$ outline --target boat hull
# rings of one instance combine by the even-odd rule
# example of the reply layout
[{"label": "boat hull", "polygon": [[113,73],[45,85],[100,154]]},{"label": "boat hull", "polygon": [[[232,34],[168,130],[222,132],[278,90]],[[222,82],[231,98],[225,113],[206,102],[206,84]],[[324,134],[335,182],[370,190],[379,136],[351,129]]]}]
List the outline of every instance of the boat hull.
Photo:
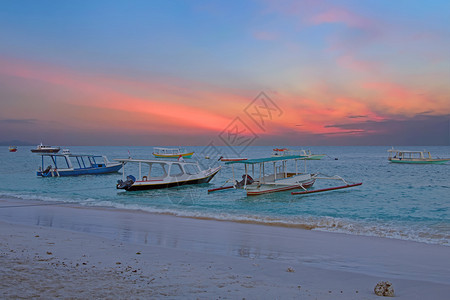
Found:
[{"label": "boat hull", "polygon": [[43,150],[37,149],[31,149],[31,152],[34,153],[57,153],[61,150],[59,149],[47,149]]},{"label": "boat hull", "polygon": [[67,169],[53,170],[46,173],[42,171],[37,171],[37,176],[46,177],[54,177],[71,176],[88,175],[92,175],[112,173],[117,172],[122,168],[122,164],[116,164],[111,166],[98,168],[73,169]]},{"label": "boat hull", "polygon": [[301,186],[299,184],[282,186],[278,185],[261,185],[261,187],[253,189],[247,189],[247,196],[253,196],[267,194],[271,193],[287,191],[295,189],[301,189],[302,187],[306,189],[310,187],[315,183],[315,179],[311,179],[301,183]]},{"label": "boat hull", "polygon": [[194,153],[195,152],[191,152],[187,153],[179,154],[174,155],[162,154],[153,153],[154,156],[158,158],[179,158],[180,156],[180,155],[184,158],[191,158]]},{"label": "boat hull", "polygon": [[248,159],[246,158],[221,158],[220,160],[224,162],[237,161],[244,161]]},{"label": "boat hull", "polygon": [[419,159],[415,160],[405,159],[390,159],[389,161],[392,163],[411,164],[444,164],[449,161],[450,161],[450,159],[425,159],[423,160]]},{"label": "boat hull", "polygon": [[305,159],[310,160],[320,160],[326,155],[324,154],[313,154],[311,155],[310,155]]},{"label": "boat hull", "polygon": [[137,181],[132,185],[128,187],[122,188],[128,191],[135,191],[144,190],[159,189],[168,188],[186,185],[207,183],[211,181],[214,176],[219,172],[220,168],[218,168],[210,174],[205,177],[199,178],[195,178],[187,180],[177,181],[164,182],[163,180],[159,180],[158,182],[154,181]]}]

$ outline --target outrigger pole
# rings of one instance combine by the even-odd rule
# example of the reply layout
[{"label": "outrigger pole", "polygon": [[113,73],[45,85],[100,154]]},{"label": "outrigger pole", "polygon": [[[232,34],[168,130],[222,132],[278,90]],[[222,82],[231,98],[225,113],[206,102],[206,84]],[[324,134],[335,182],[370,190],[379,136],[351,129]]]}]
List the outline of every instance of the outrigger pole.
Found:
[{"label": "outrigger pole", "polygon": [[308,194],[313,193],[323,192],[328,191],[341,189],[348,188],[356,186],[362,185],[362,182],[358,183],[352,184],[349,184],[342,186],[326,188],[322,189],[312,190],[306,190],[298,192],[291,192],[292,195]]}]

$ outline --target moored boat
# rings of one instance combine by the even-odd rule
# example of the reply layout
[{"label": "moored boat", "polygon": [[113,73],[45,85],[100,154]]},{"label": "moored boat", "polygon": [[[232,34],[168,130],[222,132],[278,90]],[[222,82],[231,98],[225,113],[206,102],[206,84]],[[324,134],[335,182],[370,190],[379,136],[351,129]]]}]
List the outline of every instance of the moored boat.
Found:
[{"label": "moored boat", "polygon": [[9,152],[17,152],[17,146],[10,146],[9,148]]},{"label": "moored boat", "polygon": [[430,151],[420,151],[398,150],[393,148],[388,150],[389,155],[388,160],[392,163],[396,163],[419,164],[444,164],[450,160],[450,158],[432,158]]},{"label": "moored boat", "polygon": [[[182,160],[160,160],[134,159],[128,158],[130,159],[114,159],[122,164],[124,168],[122,180],[118,180],[116,187],[118,189],[122,189],[130,191],[167,188],[191,184],[196,184],[207,183],[218,173],[221,168],[220,166],[203,170],[197,162],[186,162]],[[136,176],[129,175],[125,178],[125,164],[137,164],[138,174]]]},{"label": "moored boat", "polygon": [[158,158],[179,158],[180,156],[186,158],[191,158],[191,156],[195,153],[193,152],[189,152],[184,148],[170,148],[154,147],[153,155]]},{"label": "moored boat", "polygon": [[[117,172],[122,168],[122,164],[108,161],[107,156],[79,154],[61,154],[46,153],[40,154],[42,157],[41,165],[37,172],[37,176],[46,177],[74,176],[81,175],[93,175]],[[50,164],[46,167],[45,167],[48,163]]]},{"label": "moored boat", "polygon": [[318,160],[322,159],[325,155],[326,154],[315,154],[311,153],[311,150],[302,150],[304,149],[298,150],[293,150],[286,148],[275,148],[272,153],[272,157],[289,156],[295,155],[300,156],[304,159],[307,160]]},{"label": "moored boat", "polygon": [[247,160],[247,158],[227,158],[222,157],[221,156],[220,161],[226,162],[233,161],[240,161]]},{"label": "moored boat", "polygon": [[[298,171],[298,161],[303,159],[303,157],[296,155],[286,156],[262,158],[230,161],[225,162],[226,165],[231,165],[233,169],[233,178],[226,182],[233,182],[232,186],[225,187],[209,190],[209,192],[230,188],[241,189],[245,190],[247,196],[259,195],[302,188],[309,188],[314,184],[315,180],[314,175],[306,172],[302,173]],[[239,164],[244,166],[245,171],[241,181],[237,181],[234,177],[234,166]],[[287,165],[288,162],[295,162],[295,172],[292,171],[288,172]],[[255,165],[259,167],[259,171],[255,177]],[[250,166],[252,172],[250,173]]]},{"label": "moored boat", "polygon": [[[301,189],[302,191],[294,194],[304,194],[321,192],[335,190],[357,186],[363,183],[347,183],[344,179],[339,176],[321,176],[317,173],[310,173],[306,171],[306,165],[305,158],[299,155],[295,155],[287,156],[283,156],[242,160],[240,161],[229,161],[224,164],[232,166],[232,170],[233,178],[228,180],[220,187],[208,190],[208,192],[212,192],[231,189],[241,189],[245,190],[247,196],[251,196]],[[310,189],[318,179],[333,180],[339,180],[344,182],[345,186],[331,187],[315,190]],[[234,166],[238,164],[244,165],[244,174],[241,181],[237,181],[234,176],[235,173]],[[299,172],[298,162],[302,160],[305,164],[305,168],[304,172]],[[296,168],[288,170],[288,162],[294,162]],[[255,176],[255,165],[260,167]],[[226,186],[224,185],[230,182],[234,184]],[[251,176],[250,173],[250,166],[251,168]]]},{"label": "moored boat", "polygon": [[38,145],[37,146],[35,149],[31,149],[31,152],[36,153],[56,153],[60,151],[60,147],[56,147],[52,146],[44,145],[41,143],[42,144]]}]

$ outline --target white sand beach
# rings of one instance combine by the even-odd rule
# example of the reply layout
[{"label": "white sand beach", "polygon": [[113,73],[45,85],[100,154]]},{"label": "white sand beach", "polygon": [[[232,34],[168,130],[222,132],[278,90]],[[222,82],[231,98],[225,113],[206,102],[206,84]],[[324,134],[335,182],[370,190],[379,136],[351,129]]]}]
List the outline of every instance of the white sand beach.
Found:
[{"label": "white sand beach", "polygon": [[450,294],[450,247],[398,240],[311,231],[302,229],[185,218],[114,209],[81,207],[68,204],[45,205],[41,202],[22,201],[11,199],[0,199],[0,299],[59,298],[82,299],[106,298],[111,299],[314,299],[382,299],[374,294],[373,289],[377,282],[388,280],[393,283],[396,299],[448,299]]}]

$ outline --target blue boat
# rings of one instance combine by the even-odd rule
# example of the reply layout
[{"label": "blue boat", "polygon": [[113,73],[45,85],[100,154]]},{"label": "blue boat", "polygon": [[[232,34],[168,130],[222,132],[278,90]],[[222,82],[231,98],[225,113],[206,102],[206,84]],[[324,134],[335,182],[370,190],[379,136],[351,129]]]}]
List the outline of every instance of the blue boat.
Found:
[{"label": "blue boat", "polygon": [[37,172],[37,176],[48,177],[73,176],[84,175],[93,175],[117,172],[122,168],[122,164],[108,161],[106,156],[95,155],[75,154],[66,153],[62,154],[44,153],[46,154],[40,154],[42,158],[42,162]]}]

